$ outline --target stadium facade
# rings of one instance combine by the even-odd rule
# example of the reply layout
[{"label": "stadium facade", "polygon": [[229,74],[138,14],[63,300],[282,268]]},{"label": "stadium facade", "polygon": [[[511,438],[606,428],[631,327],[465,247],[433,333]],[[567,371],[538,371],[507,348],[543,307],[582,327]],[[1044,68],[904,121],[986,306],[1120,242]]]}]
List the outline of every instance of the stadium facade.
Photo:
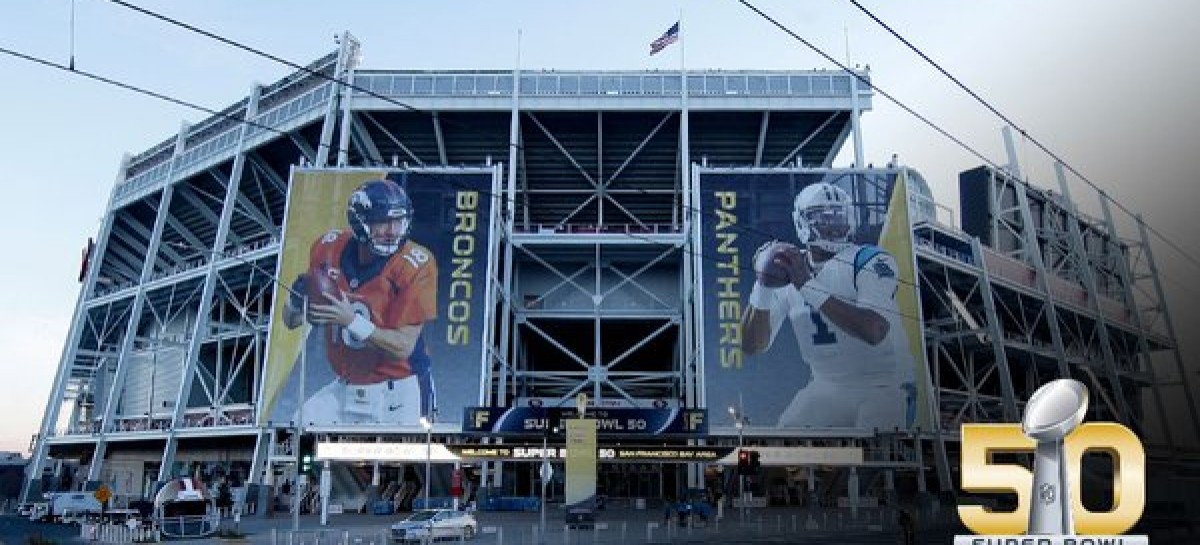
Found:
[{"label": "stadium facade", "polygon": [[[770,454],[751,485],[756,496],[787,503],[862,495],[955,490],[959,423],[1018,421],[1024,400],[1049,378],[1076,377],[1094,392],[1088,420],[1116,420],[1147,436],[1146,407],[1164,404],[1155,369],[1183,369],[1145,230],[1123,237],[1106,207],[1102,219],[1078,213],[1064,181],[1057,192],[1030,186],[1011,168],[981,167],[961,174],[961,222],[933,204],[921,175],[898,164],[865,168],[856,136],[858,118],[871,107],[871,92],[846,73],[822,71],[708,71],[688,73],[685,99],[679,72],[360,70],[354,65],[358,46],[348,35],[339,50],[270,85],[253,87],[246,98],[154,147],[123,159],[91,257],[34,451],[25,493],[109,484],[120,502],[150,497],[159,482],[192,475],[278,489],[295,481],[299,455],[313,442],[359,445],[396,444],[413,446],[390,461],[332,464],[334,500],[348,504],[398,489],[404,468],[431,456],[427,439],[444,446],[540,445],[558,409],[571,409],[585,392],[590,410],[617,416],[599,444],[661,448],[602,460],[599,484],[610,497],[659,498],[687,486],[729,486],[728,448],[751,444]],[[272,317],[289,294],[283,251],[293,172],[408,172],[454,187],[474,175],[488,179],[478,192],[488,202],[472,286],[472,342],[435,355],[435,364],[471,371],[438,383],[440,398],[457,389],[454,406],[441,406],[432,428],[310,421],[268,408]],[[888,429],[832,425],[800,428],[774,425],[787,398],[772,399],[772,380],[804,385],[803,372],[781,365],[741,382],[714,374],[723,369],[722,318],[719,246],[706,238],[720,221],[705,188],[720,186],[746,200],[751,214],[786,218],[793,193],[809,178],[841,184],[883,221],[898,186],[909,192],[908,253],[894,256],[911,267],[912,308],[899,311],[917,324],[913,366],[918,418]],[[468,461],[479,484],[509,495],[536,495],[536,467],[512,450]],[[448,495],[453,464],[437,459],[432,495]],[[726,270],[753,281],[751,250],[742,249],[740,264],[725,262]],[[846,144],[858,147],[856,168],[833,168],[834,158]],[[1168,456],[1182,440],[1167,431],[1160,444],[1147,444],[1151,456]],[[677,454],[701,447],[724,448],[706,463],[689,462]],[[802,457],[839,448],[857,453],[851,462]],[[517,423],[510,427],[481,425],[472,415]],[[1187,419],[1196,426],[1196,405],[1187,398]],[[454,212],[431,225],[452,229]],[[767,235],[743,227],[743,239]],[[680,426],[681,414],[704,421]]]}]

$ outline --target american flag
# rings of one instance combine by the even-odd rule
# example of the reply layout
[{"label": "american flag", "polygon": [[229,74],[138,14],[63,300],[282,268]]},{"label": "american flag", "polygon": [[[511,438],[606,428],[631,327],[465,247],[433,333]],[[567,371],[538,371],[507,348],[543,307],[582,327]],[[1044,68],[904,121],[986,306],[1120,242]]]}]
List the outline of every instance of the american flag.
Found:
[{"label": "american flag", "polygon": [[650,43],[650,55],[654,55],[679,40],[679,23],[676,22],[661,36]]}]

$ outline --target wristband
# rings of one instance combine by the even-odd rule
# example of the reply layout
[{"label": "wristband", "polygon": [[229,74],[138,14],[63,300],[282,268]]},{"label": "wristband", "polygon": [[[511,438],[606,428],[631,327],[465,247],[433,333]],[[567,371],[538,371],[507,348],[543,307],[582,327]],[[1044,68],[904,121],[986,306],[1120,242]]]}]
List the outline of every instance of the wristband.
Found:
[{"label": "wristband", "polygon": [[752,307],[758,310],[769,310],[773,307],[776,300],[778,291],[783,288],[768,288],[757,282],[756,281],[748,297],[747,303]]},{"label": "wristband", "polygon": [[815,310],[819,310],[832,295],[825,287],[811,280],[799,289],[799,293],[801,297],[809,306]]},{"label": "wristband", "polygon": [[356,340],[360,342],[365,340],[376,330],[376,326],[367,318],[360,314],[356,314],[355,318],[344,329]]}]

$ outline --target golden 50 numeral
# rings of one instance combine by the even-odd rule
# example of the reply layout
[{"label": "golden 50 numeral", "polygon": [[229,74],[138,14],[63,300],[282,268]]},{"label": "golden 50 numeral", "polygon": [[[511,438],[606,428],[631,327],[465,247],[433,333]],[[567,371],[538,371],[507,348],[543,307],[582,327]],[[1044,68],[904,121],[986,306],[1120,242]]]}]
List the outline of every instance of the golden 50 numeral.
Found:
[{"label": "golden 50 numeral", "polygon": [[[1082,535],[1116,535],[1125,532],[1139,520],[1145,505],[1145,456],[1141,442],[1132,431],[1118,423],[1083,423],[1064,440],[1070,488],[1071,507],[1076,533]],[[961,486],[964,491],[974,493],[1009,493],[1017,495],[1017,509],[1011,512],[995,512],[980,506],[958,506],[961,521],[974,533],[984,535],[1002,535],[1023,534],[1027,529],[1031,499],[1032,471],[1018,465],[991,463],[992,455],[998,453],[1032,453],[1036,443],[1024,435],[1019,424],[963,424],[961,435]],[[1109,512],[1092,512],[1083,507],[1080,492],[1082,455],[1087,452],[1104,452],[1114,460],[1113,507]]]}]

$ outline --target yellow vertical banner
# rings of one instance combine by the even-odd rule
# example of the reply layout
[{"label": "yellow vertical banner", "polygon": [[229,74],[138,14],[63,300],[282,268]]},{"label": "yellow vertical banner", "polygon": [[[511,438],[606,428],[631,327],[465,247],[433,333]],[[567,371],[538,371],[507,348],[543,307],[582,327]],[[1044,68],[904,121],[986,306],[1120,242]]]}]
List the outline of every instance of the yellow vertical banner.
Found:
[{"label": "yellow vertical banner", "polygon": [[911,390],[906,420],[910,426],[919,426],[927,429],[930,425],[928,411],[924,410],[928,401],[927,382],[925,378],[928,372],[923,348],[924,343],[921,331],[919,299],[907,186],[909,177],[903,169],[895,180],[886,218],[879,240],[879,246],[896,257],[898,287],[895,296],[900,319],[914,367],[910,376],[904,383]]},{"label": "yellow vertical banner", "polygon": [[592,419],[566,419],[566,441],[565,502],[568,509],[575,507],[592,507],[596,496],[597,464],[597,434],[596,421]]}]

